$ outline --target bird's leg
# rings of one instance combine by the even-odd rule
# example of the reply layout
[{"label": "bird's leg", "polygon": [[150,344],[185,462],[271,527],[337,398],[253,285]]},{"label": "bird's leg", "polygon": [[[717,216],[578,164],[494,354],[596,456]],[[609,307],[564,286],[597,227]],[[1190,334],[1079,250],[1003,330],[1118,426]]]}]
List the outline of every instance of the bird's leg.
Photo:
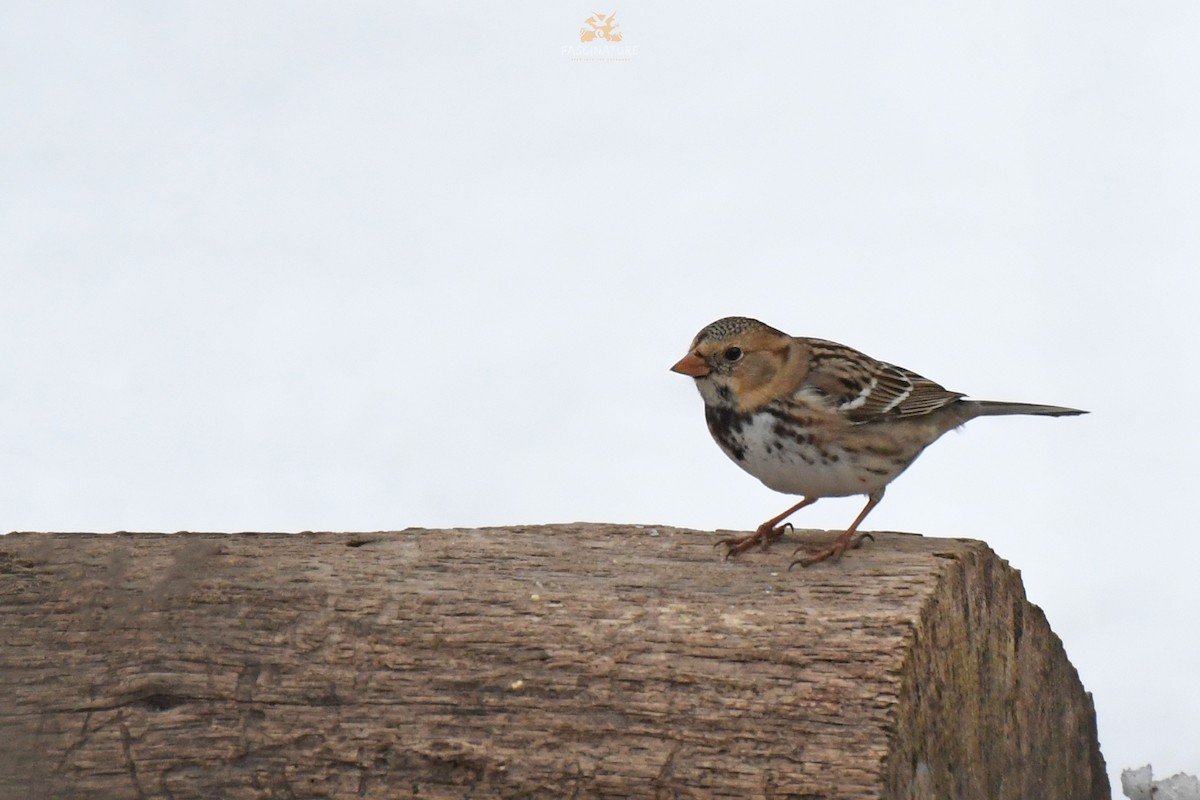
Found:
[{"label": "bird's leg", "polygon": [[806,498],[777,516],[759,526],[754,533],[743,536],[725,538],[716,543],[717,547],[724,544],[727,548],[724,559],[743,552],[749,549],[756,543],[760,543],[764,551],[771,542],[781,537],[787,528],[791,527],[791,523],[781,524],[783,520],[802,508],[816,502],[818,498]]},{"label": "bird's leg", "polygon": [[[845,551],[861,546],[863,539],[871,536],[866,533],[856,536],[857,529],[869,513],[882,499],[885,490],[881,489],[871,494],[866,505],[848,529],[837,537],[828,547],[809,552],[807,556],[794,560],[789,566],[789,570],[797,564],[806,567],[830,559],[837,561]],[[798,548],[795,552],[799,552],[806,548]]]}]

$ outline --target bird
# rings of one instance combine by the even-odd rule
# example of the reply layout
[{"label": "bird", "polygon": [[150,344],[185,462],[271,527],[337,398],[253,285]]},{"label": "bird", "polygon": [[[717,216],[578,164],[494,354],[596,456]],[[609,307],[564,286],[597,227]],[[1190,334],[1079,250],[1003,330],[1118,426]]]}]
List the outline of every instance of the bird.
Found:
[{"label": "bird", "polygon": [[874,358],[850,347],[823,339],[792,336],[753,318],[736,316],[719,319],[700,330],[683,357],[669,369],[692,378],[704,402],[707,428],[720,448],[732,461],[774,491],[803,497],[799,502],[762,524],[751,534],[721,539],[726,559],[759,544],[765,549],[791,527],[786,518],[823,498],[865,495],[868,501],[851,525],[826,547],[813,549],[790,563],[789,568],[840,559],[845,551],[859,547],[869,534],[856,533],[865,518],[882,500],[887,486],[909,467],[926,448],[945,433],[977,417],[1017,415],[1060,417],[1089,413],[1079,409],[1043,404],[973,400],[907,369]]}]

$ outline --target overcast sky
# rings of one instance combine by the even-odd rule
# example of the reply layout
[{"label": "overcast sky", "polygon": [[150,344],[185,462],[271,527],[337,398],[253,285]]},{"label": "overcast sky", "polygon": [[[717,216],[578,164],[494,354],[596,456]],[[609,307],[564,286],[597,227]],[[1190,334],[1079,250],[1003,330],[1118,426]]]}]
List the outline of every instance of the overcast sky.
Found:
[{"label": "overcast sky", "polygon": [[[893,485],[866,528],[983,539],[1019,569],[1095,699],[1109,773],[1152,760],[1157,775],[1200,771],[1200,588],[1193,500],[1200,444],[1196,419],[1200,218],[1200,6],[1193,2],[785,2],[709,6],[663,1],[601,8],[558,1],[506,5],[457,3],[4,3],[0,9],[0,526],[5,530],[341,530],[494,525],[589,520],[748,530],[792,503],[741,472],[710,441],[692,381],[668,372],[699,328],[722,315],[752,315],[789,332],[845,342],[979,398],[1065,404],[1092,410],[1088,417],[981,419],[939,442]],[[597,61],[571,60],[586,17],[615,9],[625,50]],[[845,528],[862,501],[825,500],[795,518],[801,527]]]}]

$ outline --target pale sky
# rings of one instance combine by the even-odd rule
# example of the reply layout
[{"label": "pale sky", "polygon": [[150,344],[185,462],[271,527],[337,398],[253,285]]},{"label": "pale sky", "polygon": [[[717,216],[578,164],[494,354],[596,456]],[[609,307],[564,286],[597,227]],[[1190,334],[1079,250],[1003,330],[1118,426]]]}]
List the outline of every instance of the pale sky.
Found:
[{"label": "pale sky", "polygon": [[[710,441],[692,381],[668,372],[699,328],[722,315],[750,315],[792,333],[842,341],[978,398],[1063,404],[1093,411],[1082,419],[980,419],[937,443],[895,484],[864,527],[983,539],[1019,570],[1096,700],[1101,744],[1118,795],[1120,769],[1153,762],[1156,775],[1200,771],[1200,585],[1192,508],[1200,438],[1188,404],[1200,394],[1195,351],[1200,330],[1200,6],[1192,2],[784,2],[702,7],[664,0],[602,8],[554,1],[503,6],[461,3],[4,3],[0,8],[0,376],[0,527],[4,530],[363,530],[596,520],[749,530],[792,503],[741,472]],[[592,11],[616,11],[628,60],[573,61],[565,53]],[[826,500],[796,516],[800,527],[844,528],[863,501]]]}]

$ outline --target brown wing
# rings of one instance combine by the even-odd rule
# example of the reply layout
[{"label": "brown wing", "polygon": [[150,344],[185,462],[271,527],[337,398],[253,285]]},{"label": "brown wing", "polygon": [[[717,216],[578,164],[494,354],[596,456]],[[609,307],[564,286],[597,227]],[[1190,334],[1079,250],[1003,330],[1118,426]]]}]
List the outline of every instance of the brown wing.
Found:
[{"label": "brown wing", "polygon": [[891,417],[915,416],[929,413],[959,400],[964,394],[951,391],[913,372],[872,358],[852,348],[826,341],[806,339],[811,355],[808,375],[797,390],[797,394],[819,399],[826,406],[854,422],[866,422]]}]

